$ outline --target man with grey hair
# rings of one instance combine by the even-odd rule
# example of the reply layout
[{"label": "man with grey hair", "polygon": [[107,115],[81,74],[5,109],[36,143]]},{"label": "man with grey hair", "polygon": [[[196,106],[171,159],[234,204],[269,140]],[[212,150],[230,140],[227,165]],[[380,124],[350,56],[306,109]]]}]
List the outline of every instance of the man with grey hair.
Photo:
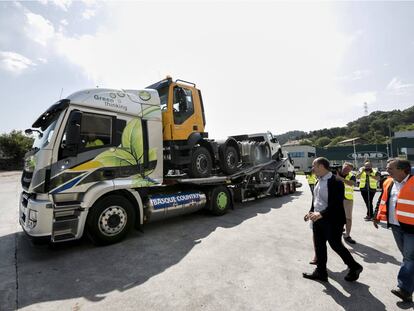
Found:
[{"label": "man with grey hair", "polygon": [[411,174],[411,166],[408,160],[392,159],[387,162],[387,170],[391,177],[384,181],[380,202],[375,214],[374,225],[378,229],[378,221],[387,221],[387,227],[391,227],[394,238],[399,249],[403,257],[403,261],[400,268],[397,279],[397,287],[390,291],[405,302],[412,302],[412,295],[414,291],[414,179]]}]

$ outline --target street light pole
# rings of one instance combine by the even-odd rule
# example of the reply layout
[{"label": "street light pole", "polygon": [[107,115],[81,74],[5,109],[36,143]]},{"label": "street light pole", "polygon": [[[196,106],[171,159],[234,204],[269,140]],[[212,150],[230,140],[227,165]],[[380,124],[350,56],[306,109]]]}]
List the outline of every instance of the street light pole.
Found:
[{"label": "street light pole", "polygon": [[356,170],[357,168],[357,157],[355,143],[355,138],[353,139],[353,143],[354,159],[354,164]]},{"label": "street light pole", "polygon": [[392,141],[391,133],[390,122],[389,118],[387,118],[388,122],[389,137],[390,141],[390,154],[391,158],[393,158],[393,154]]}]

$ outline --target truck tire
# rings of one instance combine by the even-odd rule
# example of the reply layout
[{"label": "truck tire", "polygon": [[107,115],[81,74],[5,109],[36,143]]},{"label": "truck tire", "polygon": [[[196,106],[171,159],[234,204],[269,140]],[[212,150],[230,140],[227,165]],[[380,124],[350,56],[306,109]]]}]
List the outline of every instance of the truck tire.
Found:
[{"label": "truck tire", "polygon": [[261,162],[265,163],[271,160],[271,151],[270,146],[266,143],[262,145],[261,146],[261,151],[262,158]]},{"label": "truck tire", "polygon": [[210,192],[207,199],[207,207],[208,209],[213,215],[220,216],[225,214],[231,206],[232,204],[231,196],[229,190],[224,186],[220,186],[213,188]]},{"label": "truck tire", "polygon": [[87,220],[87,234],[94,244],[101,245],[106,245],[116,243],[124,239],[130,229],[133,227],[135,218],[135,211],[133,206],[125,197],[118,195],[112,195],[99,200],[90,208]]},{"label": "truck tire", "polygon": [[259,145],[256,143],[252,143],[250,147],[250,153],[249,151],[250,161],[249,161],[252,165],[256,165],[260,163],[261,161],[261,151]]},{"label": "truck tire", "polygon": [[223,163],[221,168],[224,173],[228,175],[231,175],[237,172],[238,168],[239,159],[239,155],[236,149],[232,146],[227,146],[225,149],[223,159]]},{"label": "truck tire", "polygon": [[212,165],[212,161],[211,156],[209,152],[206,148],[202,146],[197,146],[192,153],[191,162],[189,168],[189,176],[195,178],[201,178],[208,177],[211,175]]}]

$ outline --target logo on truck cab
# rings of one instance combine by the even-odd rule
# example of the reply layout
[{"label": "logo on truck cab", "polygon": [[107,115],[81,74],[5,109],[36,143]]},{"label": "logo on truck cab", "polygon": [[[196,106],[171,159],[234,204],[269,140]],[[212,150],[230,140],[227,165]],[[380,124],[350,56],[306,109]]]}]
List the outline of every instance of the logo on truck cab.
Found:
[{"label": "logo on truck cab", "polygon": [[[94,95],[94,99],[98,101],[103,101],[105,105],[105,106],[114,108],[125,111],[126,113],[127,109],[127,106],[117,103],[114,102],[116,101],[112,98],[102,96],[98,95]],[[110,93],[111,97],[115,97],[117,96],[113,93]]]}]

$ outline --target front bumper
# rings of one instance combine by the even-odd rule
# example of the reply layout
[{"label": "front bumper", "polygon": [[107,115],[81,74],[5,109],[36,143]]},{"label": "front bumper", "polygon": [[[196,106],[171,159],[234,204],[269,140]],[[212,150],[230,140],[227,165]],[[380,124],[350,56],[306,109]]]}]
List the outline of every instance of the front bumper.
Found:
[{"label": "front bumper", "polygon": [[53,205],[51,201],[45,200],[37,200],[29,194],[23,191],[20,197],[19,212],[19,222],[23,229],[29,236],[34,237],[44,237],[52,235],[53,215]]}]

